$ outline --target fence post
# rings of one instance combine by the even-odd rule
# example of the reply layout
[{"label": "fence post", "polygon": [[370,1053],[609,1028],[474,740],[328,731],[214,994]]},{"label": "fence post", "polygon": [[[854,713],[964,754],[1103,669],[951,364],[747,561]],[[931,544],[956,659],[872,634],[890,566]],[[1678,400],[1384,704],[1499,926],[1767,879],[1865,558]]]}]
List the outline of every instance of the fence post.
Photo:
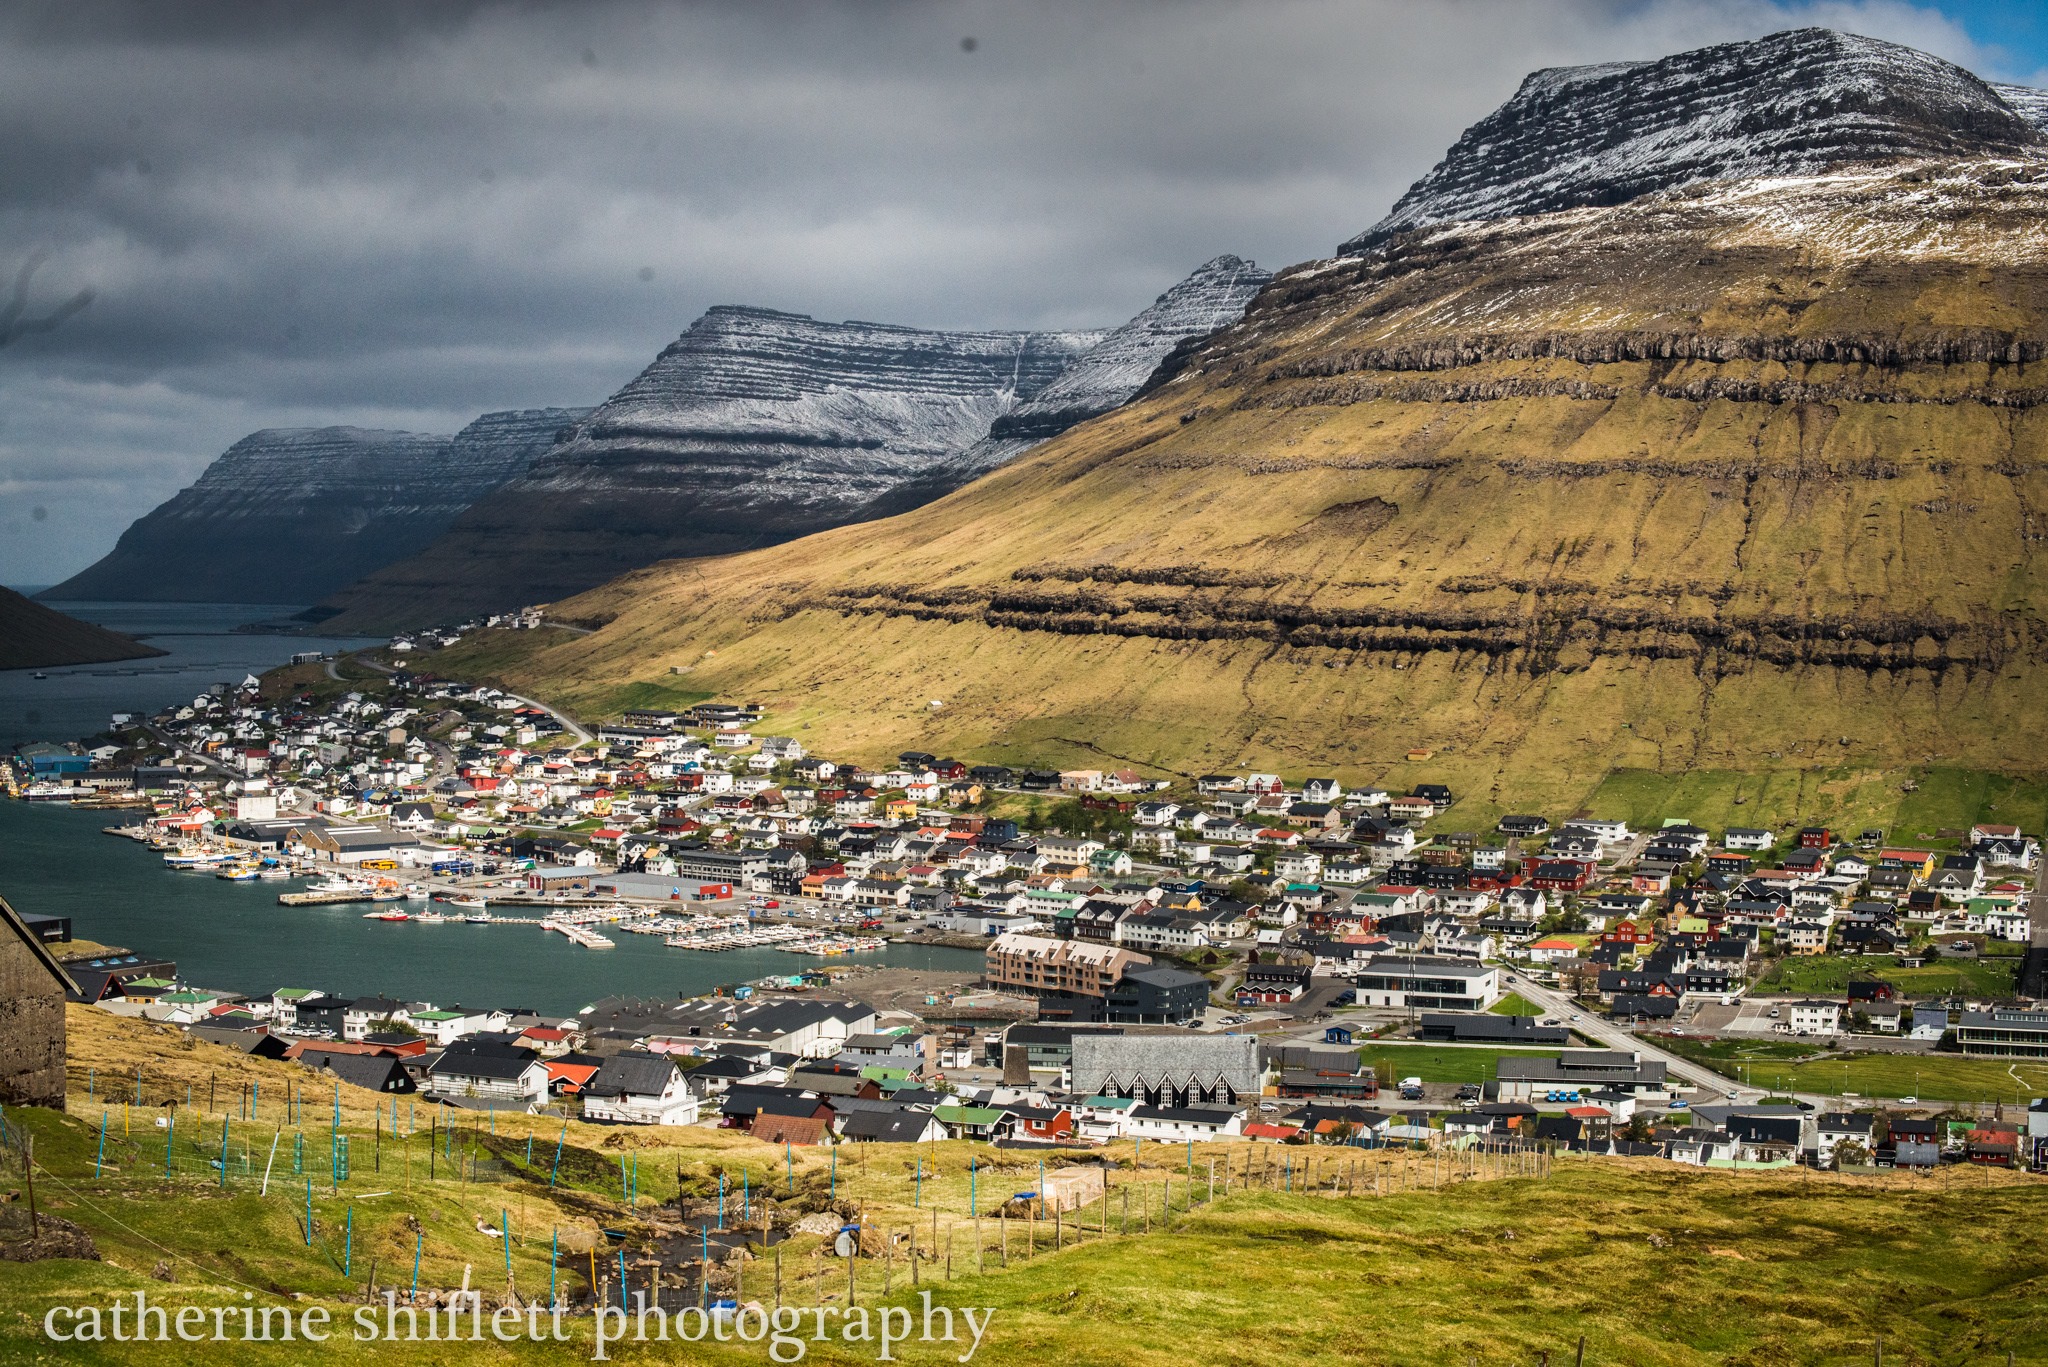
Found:
[{"label": "fence post", "polygon": [[223,1123],[220,1156],[219,1162],[221,1174],[220,1179],[220,1185],[223,1189],[226,1184],[229,1128],[229,1118],[223,1114]]},{"label": "fence post", "polygon": [[102,1122],[100,1129],[95,1162],[95,1178],[101,1176],[107,1124],[107,1113],[103,1109]]}]

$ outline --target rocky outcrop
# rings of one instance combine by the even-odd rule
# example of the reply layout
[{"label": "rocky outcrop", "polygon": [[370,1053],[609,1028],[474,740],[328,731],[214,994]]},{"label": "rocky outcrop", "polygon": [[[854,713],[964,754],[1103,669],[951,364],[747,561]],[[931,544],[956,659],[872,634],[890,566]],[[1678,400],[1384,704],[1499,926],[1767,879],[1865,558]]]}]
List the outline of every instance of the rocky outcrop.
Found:
[{"label": "rocky outcrop", "polygon": [[978,445],[961,463],[976,472],[998,466],[1023,449],[1122,405],[1142,390],[1172,353],[1186,342],[1206,338],[1236,322],[1272,274],[1234,255],[1223,255],[1203,264],[1151,305],[1076,360],[1046,389],[995,420],[986,441]]},{"label": "rocky outcrop", "polygon": [[475,500],[517,474],[589,411],[582,409],[542,409],[485,414],[454,437],[355,428],[267,429],[244,438],[209,465],[196,482],[130,526],[106,558],[41,595],[51,600],[122,600],[308,603],[428,544]]},{"label": "rocky outcrop", "polygon": [[1466,131],[1442,162],[1406,192],[1384,219],[1339,248],[1344,255],[1362,253],[1407,230],[1456,221],[1491,220],[1581,207],[1616,205],[1658,191],[1720,179],[1811,174],[1847,164],[2039,151],[2048,141],[2043,125],[2048,96],[2022,87],[1994,87],[1954,64],[1897,44],[1815,28],[1704,48],[1655,60],[1539,70],[1526,78],[1512,99]]},{"label": "rocky outcrop", "polygon": [[56,611],[10,589],[0,588],[0,670],[56,667],[150,657],[168,653],[126,636]]}]

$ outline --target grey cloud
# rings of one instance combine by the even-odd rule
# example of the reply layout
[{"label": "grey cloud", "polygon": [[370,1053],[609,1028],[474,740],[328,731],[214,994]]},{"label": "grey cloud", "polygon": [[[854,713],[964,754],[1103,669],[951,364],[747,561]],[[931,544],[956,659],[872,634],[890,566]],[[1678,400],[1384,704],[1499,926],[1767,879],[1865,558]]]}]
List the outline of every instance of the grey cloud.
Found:
[{"label": "grey cloud", "polygon": [[1909,41],[2001,75],[1940,16],[1902,4],[1626,3],[1621,0],[1098,3],[659,4],[52,5],[0,14],[0,279],[38,248],[49,299],[91,286],[93,307],[0,353],[0,496],[49,506],[48,522],[0,526],[0,581],[47,582],[81,566],[242,432],[268,424],[350,422],[450,431],[485,408],[597,402],[713,302],[751,302],[814,314],[950,326],[1100,325],[1122,321],[1201,260],[1229,250],[1274,266],[1321,255],[1368,223],[1534,65],[1636,57],[1817,20]]}]

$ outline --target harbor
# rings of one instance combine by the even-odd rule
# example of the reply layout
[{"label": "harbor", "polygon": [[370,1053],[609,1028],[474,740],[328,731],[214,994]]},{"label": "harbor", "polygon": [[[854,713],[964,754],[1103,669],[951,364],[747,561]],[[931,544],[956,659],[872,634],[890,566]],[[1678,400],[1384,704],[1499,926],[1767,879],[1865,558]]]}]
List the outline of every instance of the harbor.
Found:
[{"label": "harbor", "polygon": [[[281,897],[306,894],[326,880],[296,870],[284,880],[223,881],[211,867],[182,872],[165,867],[161,850],[103,834],[109,815],[52,804],[0,801],[0,875],[12,903],[23,913],[71,917],[76,935],[96,942],[142,949],[177,961],[182,976],[217,988],[267,993],[282,983],[484,1005],[516,1005],[566,1015],[608,995],[693,996],[737,984],[793,977],[815,962],[772,945],[737,946],[711,952],[677,952],[662,933],[624,933],[637,923],[687,921],[673,911],[622,913],[601,932],[614,948],[592,953],[552,933],[499,933],[501,925],[534,932],[550,909],[540,901],[488,898],[485,908],[401,895],[378,905],[361,898],[280,905]],[[857,962],[864,968],[946,971],[977,977],[982,956],[969,950],[907,942],[877,941],[879,948],[854,955],[826,954],[823,962]],[[408,919],[389,922],[363,919],[372,906],[399,909]]]}]

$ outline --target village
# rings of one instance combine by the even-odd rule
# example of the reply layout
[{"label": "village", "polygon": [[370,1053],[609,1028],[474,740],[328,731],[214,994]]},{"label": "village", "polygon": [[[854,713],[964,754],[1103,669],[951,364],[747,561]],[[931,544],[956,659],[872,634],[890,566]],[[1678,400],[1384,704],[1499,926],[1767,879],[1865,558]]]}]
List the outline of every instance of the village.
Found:
[{"label": "village", "polygon": [[[388,1094],[470,1111],[561,1114],[615,1124],[723,1126],[783,1145],[971,1139],[1009,1147],[1230,1139],[1359,1146],[1536,1145],[1703,1165],[1928,1168],[1952,1161],[2029,1168],[2048,1165],[2048,1035],[2031,909],[2041,863],[2038,839],[2011,826],[1977,825],[1944,850],[1897,843],[1880,830],[1700,828],[1676,812],[1648,830],[1593,816],[1508,815],[1484,833],[1441,829],[1455,793],[1243,772],[1172,782],[1126,771],[1022,769],[907,751],[884,769],[817,756],[746,701],[632,709],[588,729],[534,701],[433,675],[408,637],[377,656],[302,660],[286,686],[249,677],[79,744],[23,746],[9,769],[13,796],[103,809],[175,870],[240,880],[318,877],[284,905],[364,901],[375,919],[496,921],[562,932],[534,953],[580,953],[637,931],[687,953],[772,946],[820,962],[691,998],[602,997],[571,1017],[280,985],[267,995],[212,989],[179,976],[175,939],[123,953],[68,952],[69,923],[21,921],[69,970],[73,1000],[182,1028],[194,1039]],[[870,1001],[856,956],[894,941],[975,947],[981,971]]]}]

